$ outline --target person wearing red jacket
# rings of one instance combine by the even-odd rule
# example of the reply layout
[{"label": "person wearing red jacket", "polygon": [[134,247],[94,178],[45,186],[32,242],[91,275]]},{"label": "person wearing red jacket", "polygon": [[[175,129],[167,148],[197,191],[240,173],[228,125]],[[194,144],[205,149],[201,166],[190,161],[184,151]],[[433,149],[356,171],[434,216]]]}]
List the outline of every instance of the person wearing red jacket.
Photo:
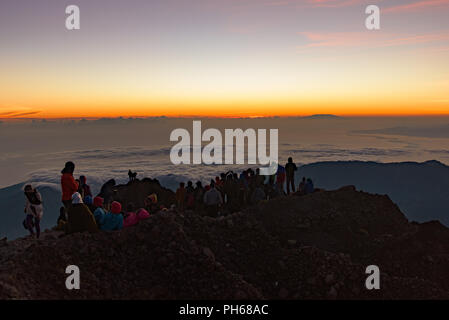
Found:
[{"label": "person wearing red jacket", "polygon": [[75,164],[70,161],[66,163],[64,168],[61,172],[62,174],[61,179],[62,197],[62,201],[65,207],[68,208],[71,206],[72,202],[72,195],[78,190],[79,186],[77,182],[75,180],[73,176],[73,173],[75,169]]}]

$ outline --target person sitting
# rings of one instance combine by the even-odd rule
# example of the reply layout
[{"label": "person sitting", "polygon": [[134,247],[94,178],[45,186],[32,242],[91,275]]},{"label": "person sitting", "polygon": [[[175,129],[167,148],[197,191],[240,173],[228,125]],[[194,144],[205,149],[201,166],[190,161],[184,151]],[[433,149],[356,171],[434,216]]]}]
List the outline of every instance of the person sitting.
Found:
[{"label": "person sitting", "polygon": [[313,182],[309,177],[306,182],[305,189],[305,194],[310,194],[314,192],[315,191],[314,187]]},{"label": "person sitting", "polygon": [[303,177],[301,182],[300,183],[298,187],[298,195],[303,195],[307,192],[305,190],[306,188],[306,179],[307,178]]},{"label": "person sitting", "polygon": [[111,204],[111,209],[104,217],[104,222],[101,226],[101,230],[108,231],[121,230],[123,227],[123,216],[121,213],[122,207],[120,203],[114,200]]},{"label": "person sitting", "polygon": [[124,215],[123,228],[126,228],[137,224],[138,222],[139,221],[135,212],[134,206],[132,203],[128,203],[126,212],[127,211]]},{"label": "person sitting", "polygon": [[65,208],[66,207],[61,207],[60,209],[60,213],[58,218],[57,220],[57,224],[59,224],[61,222],[67,222],[67,212]]},{"label": "person sitting", "polygon": [[136,214],[138,221],[144,220],[149,218],[150,216],[149,212],[146,210],[142,208],[140,209],[136,212]]},{"label": "person sitting", "polygon": [[99,231],[94,217],[92,213],[89,209],[83,202],[81,195],[76,191],[72,196],[72,204],[68,210],[68,218],[66,228],[66,233],[69,234],[77,232],[83,232],[87,231],[90,232],[94,232]]},{"label": "person sitting", "polygon": [[91,211],[92,212],[94,212],[96,209],[95,205],[93,204],[93,200],[91,196],[87,196],[83,198],[84,203],[86,204]]},{"label": "person sitting", "polygon": [[54,229],[58,231],[65,231],[66,226],[67,222],[67,213],[65,207],[61,207],[59,216],[57,220],[57,224],[55,228]]},{"label": "person sitting", "polygon": [[176,204],[179,211],[182,212],[184,211],[185,200],[186,194],[185,183],[183,182],[181,182],[178,189],[176,191],[176,196],[175,194],[176,200]]},{"label": "person sitting", "polygon": [[102,197],[104,200],[104,204],[102,205],[109,208],[110,203],[114,200],[114,192],[116,184],[116,182],[114,179],[110,179],[102,186],[100,192],[98,196]]},{"label": "person sitting", "polygon": [[221,194],[215,187],[215,182],[211,180],[210,188],[211,189],[204,193],[204,204],[205,202],[207,212],[209,216],[216,216],[218,212],[219,208],[223,203],[223,200]]},{"label": "person sitting", "polygon": [[36,237],[39,238],[40,236],[40,220],[42,219],[43,213],[42,199],[40,193],[30,185],[26,185],[24,190],[26,201],[25,209],[26,217],[23,223],[24,227],[29,231],[31,236],[34,236],[34,229],[36,229]]},{"label": "person sitting", "polygon": [[160,209],[160,207],[158,205],[158,199],[156,194],[154,193],[148,196],[147,197],[144,202],[146,211],[152,214],[157,213]]},{"label": "person sitting", "polygon": [[98,196],[94,198],[93,204],[95,208],[94,211],[94,217],[97,224],[100,229],[101,227],[101,226],[104,222],[104,218],[106,214],[106,212],[104,208],[104,199]]}]

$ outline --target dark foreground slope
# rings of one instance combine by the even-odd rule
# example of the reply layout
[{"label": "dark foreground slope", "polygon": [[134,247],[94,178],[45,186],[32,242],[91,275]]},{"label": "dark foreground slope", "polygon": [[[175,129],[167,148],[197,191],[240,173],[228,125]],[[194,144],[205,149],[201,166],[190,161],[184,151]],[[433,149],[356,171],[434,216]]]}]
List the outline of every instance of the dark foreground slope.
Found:
[{"label": "dark foreground slope", "polygon": [[[358,192],[348,187],[336,191],[322,192],[300,197],[286,197],[268,201],[229,216],[216,219],[189,214],[182,215],[172,212],[160,213],[134,227],[113,233],[79,234],[59,238],[55,232],[45,233],[42,241],[18,240],[0,246],[0,298],[42,299],[100,299],[104,298],[125,299],[139,298],[146,299],[380,299],[449,299],[449,229],[436,222],[421,224],[410,224],[388,197]],[[65,267],[74,264],[81,269],[81,290],[68,291],[65,287]],[[365,288],[365,267],[373,264],[379,266],[381,273],[381,289],[370,291]]]}]

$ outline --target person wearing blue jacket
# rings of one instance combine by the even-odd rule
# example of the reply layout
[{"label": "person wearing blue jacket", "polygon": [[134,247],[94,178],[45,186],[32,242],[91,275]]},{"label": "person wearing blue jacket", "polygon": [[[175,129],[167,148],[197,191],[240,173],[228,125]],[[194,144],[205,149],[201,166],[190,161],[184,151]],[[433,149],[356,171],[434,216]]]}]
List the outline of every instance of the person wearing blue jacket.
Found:
[{"label": "person wearing blue jacket", "polygon": [[98,196],[96,197],[95,197],[93,201],[93,205],[95,208],[93,211],[94,217],[98,226],[100,229],[104,222],[104,218],[106,214],[106,212],[104,208],[104,199]]},{"label": "person wearing blue jacket", "polygon": [[124,219],[122,214],[121,213],[122,207],[120,203],[116,201],[115,201],[111,203],[111,208],[110,212],[106,213],[102,222],[101,227],[100,225],[101,230],[107,231],[120,230],[123,228],[123,223]]},{"label": "person wearing blue jacket", "polygon": [[310,194],[314,192],[314,186],[312,181],[309,177],[306,182],[305,188],[305,192],[306,194]]}]

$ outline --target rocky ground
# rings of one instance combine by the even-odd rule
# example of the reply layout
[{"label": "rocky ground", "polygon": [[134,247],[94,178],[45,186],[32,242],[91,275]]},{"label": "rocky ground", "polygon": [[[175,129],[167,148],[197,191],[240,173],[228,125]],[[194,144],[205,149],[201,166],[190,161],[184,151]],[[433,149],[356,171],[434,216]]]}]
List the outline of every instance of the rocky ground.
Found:
[{"label": "rocky ground", "polygon": [[[41,240],[21,239],[0,243],[0,299],[449,299],[449,229],[436,222],[420,224],[409,223],[394,203],[386,196],[366,194],[347,187],[336,191],[326,191],[300,197],[292,196],[267,201],[228,216],[219,218],[201,217],[192,212],[181,214],[169,211],[155,215],[135,226],[121,231],[77,234],[68,236],[52,231],[44,232]],[[365,267],[376,264],[381,270],[381,290],[366,290],[365,285]],[[65,286],[65,267],[76,264],[81,270],[81,289],[69,291]]]}]

